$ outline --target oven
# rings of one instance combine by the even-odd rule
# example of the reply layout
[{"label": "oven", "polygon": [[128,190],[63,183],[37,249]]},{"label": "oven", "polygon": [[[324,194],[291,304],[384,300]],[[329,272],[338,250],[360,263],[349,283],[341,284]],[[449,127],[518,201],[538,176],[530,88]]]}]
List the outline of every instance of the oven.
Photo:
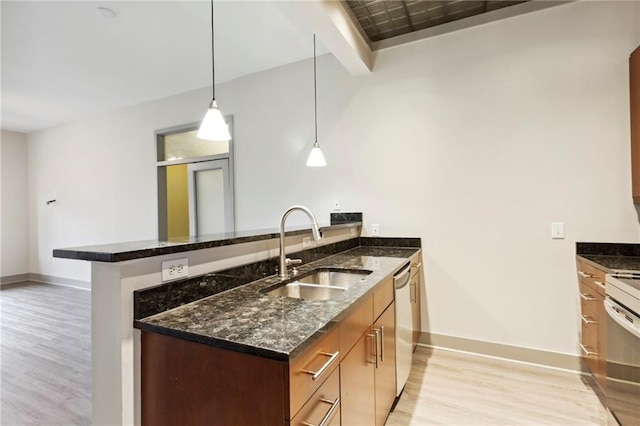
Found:
[{"label": "oven", "polygon": [[607,275],[606,282],[606,292],[607,296],[604,303],[607,314],[607,354],[605,395],[608,408],[621,426],[640,426],[640,277]]}]

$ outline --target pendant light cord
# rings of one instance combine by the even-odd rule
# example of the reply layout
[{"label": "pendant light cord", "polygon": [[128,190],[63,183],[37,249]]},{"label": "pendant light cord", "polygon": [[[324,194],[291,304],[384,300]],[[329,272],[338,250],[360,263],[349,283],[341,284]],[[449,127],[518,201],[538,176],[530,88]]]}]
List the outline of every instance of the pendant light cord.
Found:
[{"label": "pendant light cord", "polygon": [[316,37],[315,32],[313,37],[314,47],[314,100],[314,112],[315,134],[315,142],[317,145],[317,94],[316,71]]},{"label": "pendant light cord", "polygon": [[214,54],[214,25],[213,4],[213,0],[211,0],[211,42],[212,52],[211,56],[212,70],[212,99],[215,99],[215,77]]}]

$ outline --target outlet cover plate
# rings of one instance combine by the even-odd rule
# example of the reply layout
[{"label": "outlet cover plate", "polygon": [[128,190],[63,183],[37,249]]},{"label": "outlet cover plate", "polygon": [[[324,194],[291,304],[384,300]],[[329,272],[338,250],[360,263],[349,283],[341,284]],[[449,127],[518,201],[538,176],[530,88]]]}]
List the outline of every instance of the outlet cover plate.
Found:
[{"label": "outlet cover plate", "polygon": [[181,258],[162,262],[162,282],[188,277],[188,258]]}]

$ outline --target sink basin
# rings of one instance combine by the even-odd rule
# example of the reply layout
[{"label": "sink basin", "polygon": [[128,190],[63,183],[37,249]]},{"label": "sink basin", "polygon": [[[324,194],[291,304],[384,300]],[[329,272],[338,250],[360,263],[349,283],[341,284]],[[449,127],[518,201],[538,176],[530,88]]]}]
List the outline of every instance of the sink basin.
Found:
[{"label": "sink basin", "polygon": [[282,284],[263,290],[266,294],[274,296],[281,296],[311,300],[327,300],[337,296],[351,286],[363,280],[366,275],[372,273],[372,271],[362,270],[350,270],[330,268],[320,268],[294,278],[288,283]]},{"label": "sink basin", "polygon": [[289,297],[294,298],[299,298],[309,300],[328,300],[338,295],[346,289],[341,287],[319,285],[313,284],[306,284],[298,282],[293,282],[279,287],[267,292],[268,295]]},{"label": "sink basin", "polygon": [[327,268],[315,270],[296,279],[297,282],[308,284],[313,284],[327,286],[335,286],[345,288],[347,288],[363,280],[372,271],[360,270],[343,270]]}]

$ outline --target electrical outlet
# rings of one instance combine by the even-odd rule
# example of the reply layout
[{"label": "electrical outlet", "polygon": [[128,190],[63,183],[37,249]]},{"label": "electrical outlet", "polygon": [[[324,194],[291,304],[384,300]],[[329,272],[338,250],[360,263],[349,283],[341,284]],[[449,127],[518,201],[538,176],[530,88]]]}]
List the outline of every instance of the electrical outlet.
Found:
[{"label": "electrical outlet", "polygon": [[351,237],[355,237],[356,235],[356,228],[353,227],[349,229],[349,236]]},{"label": "electrical outlet", "polygon": [[333,211],[340,211],[341,209],[341,203],[340,198],[336,198],[334,201]]},{"label": "electrical outlet", "polygon": [[312,238],[310,237],[303,237],[302,242],[302,248],[308,248],[312,246]]},{"label": "electrical outlet", "polygon": [[371,228],[372,236],[379,236],[380,234],[380,225],[376,223],[374,223]]},{"label": "electrical outlet", "polygon": [[162,282],[166,281],[182,278],[188,277],[188,258],[183,258],[167,261],[162,261]]}]

